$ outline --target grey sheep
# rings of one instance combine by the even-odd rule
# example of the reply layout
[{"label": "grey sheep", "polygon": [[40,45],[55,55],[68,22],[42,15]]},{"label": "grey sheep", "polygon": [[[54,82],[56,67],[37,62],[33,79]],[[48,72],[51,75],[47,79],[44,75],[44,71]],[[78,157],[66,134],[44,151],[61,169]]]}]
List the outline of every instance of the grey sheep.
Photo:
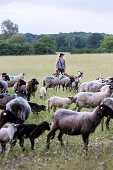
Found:
[{"label": "grey sheep", "polygon": [[113,114],[113,110],[111,110],[108,106],[106,110],[106,106],[100,105],[101,106],[97,106],[93,111],[94,112],[75,112],[71,110],[62,109],[55,112],[53,116],[52,117],[52,123],[50,132],[47,136],[47,143],[46,148],[48,149],[50,144],[50,140],[54,138],[55,136],[55,132],[58,130],[60,130],[58,137],[59,142],[60,140],[61,145],[63,145],[63,143],[62,138],[63,134],[72,135],[82,135],[82,138],[84,142],[86,150],[88,150],[88,141],[90,133],[93,133],[97,127],[100,123],[103,117],[107,115],[111,115]]}]

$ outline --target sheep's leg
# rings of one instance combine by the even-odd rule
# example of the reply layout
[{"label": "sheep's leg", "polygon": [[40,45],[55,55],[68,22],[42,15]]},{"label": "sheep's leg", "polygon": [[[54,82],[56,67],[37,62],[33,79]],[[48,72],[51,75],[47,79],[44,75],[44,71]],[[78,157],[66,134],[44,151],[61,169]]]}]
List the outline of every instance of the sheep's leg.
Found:
[{"label": "sheep's leg", "polygon": [[30,139],[31,144],[31,148],[33,151],[34,147],[34,139]]},{"label": "sheep's leg", "polygon": [[63,136],[62,130],[60,130],[60,132],[58,136],[58,140],[60,141],[61,146],[65,145],[64,144],[62,140],[62,136]]},{"label": "sheep's leg", "polygon": [[89,134],[86,134],[82,135],[82,138],[84,142],[84,145],[87,152],[88,150],[88,146],[89,138]]},{"label": "sheep's leg", "polygon": [[103,128],[104,120],[104,116],[103,119],[101,121],[101,129],[103,132]]},{"label": "sheep's leg", "polygon": [[2,151],[2,153],[5,153],[6,149],[6,143],[1,143]]},{"label": "sheep's leg", "polygon": [[21,147],[23,151],[25,150],[24,145],[24,138],[21,138],[19,141]]},{"label": "sheep's leg", "polygon": [[106,125],[106,129],[109,130],[109,128],[110,116],[107,116]]},{"label": "sheep's leg", "polygon": [[49,134],[47,135],[47,139],[46,144],[47,142],[46,147],[46,149],[49,149],[50,141],[52,139],[55,137],[55,131],[57,130],[51,130]]},{"label": "sheep's leg", "polygon": [[11,144],[11,147],[14,147],[16,144],[17,140],[15,139],[16,140],[12,140],[10,144]]}]

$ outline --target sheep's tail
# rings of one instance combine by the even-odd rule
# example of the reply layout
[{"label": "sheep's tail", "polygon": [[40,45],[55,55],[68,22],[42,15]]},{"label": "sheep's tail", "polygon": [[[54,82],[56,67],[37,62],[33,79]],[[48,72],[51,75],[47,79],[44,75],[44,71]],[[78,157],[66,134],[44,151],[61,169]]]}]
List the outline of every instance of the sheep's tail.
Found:
[{"label": "sheep's tail", "polygon": [[100,107],[100,109],[104,112],[105,116],[110,115],[112,119],[113,117],[113,110],[111,108],[104,104],[101,104]]},{"label": "sheep's tail", "polygon": [[43,80],[43,87],[45,87],[45,80]]},{"label": "sheep's tail", "polygon": [[51,103],[49,98],[47,102],[46,110],[50,110],[51,104],[49,103]]}]

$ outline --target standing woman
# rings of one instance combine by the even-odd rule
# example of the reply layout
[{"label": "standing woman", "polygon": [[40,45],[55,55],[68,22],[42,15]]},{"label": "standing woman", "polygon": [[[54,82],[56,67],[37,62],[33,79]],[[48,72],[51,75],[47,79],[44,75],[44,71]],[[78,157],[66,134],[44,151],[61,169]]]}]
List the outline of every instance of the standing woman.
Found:
[{"label": "standing woman", "polygon": [[66,66],[65,61],[66,60],[62,57],[66,54],[60,53],[60,55],[56,63],[56,72],[59,73],[64,74],[65,72]]}]

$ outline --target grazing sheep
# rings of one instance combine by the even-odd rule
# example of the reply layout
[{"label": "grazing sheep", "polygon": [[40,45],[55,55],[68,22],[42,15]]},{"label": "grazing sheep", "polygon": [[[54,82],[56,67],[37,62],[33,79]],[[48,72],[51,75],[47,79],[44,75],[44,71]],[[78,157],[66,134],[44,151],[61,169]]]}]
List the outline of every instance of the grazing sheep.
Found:
[{"label": "grazing sheep", "polygon": [[5,153],[6,149],[6,145],[9,141],[10,143],[13,138],[13,136],[17,129],[17,125],[11,124],[7,127],[9,128],[1,128],[0,131],[0,141],[2,149],[2,153]]},{"label": "grazing sheep", "polygon": [[5,124],[8,122],[13,123],[21,123],[19,124],[23,123],[23,121],[17,117],[14,113],[8,110],[5,110],[1,112],[0,115],[0,128]]},{"label": "grazing sheep", "polygon": [[105,92],[94,92],[96,93],[88,92],[81,92],[76,95],[73,97],[75,100],[76,106],[78,107],[78,111],[81,111],[79,110],[83,107],[89,107],[87,108],[92,107],[93,107],[93,108],[97,106],[101,103],[104,98],[109,97],[111,96],[113,89],[112,85],[111,87],[110,85],[106,90]]},{"label": "grazing sheep", "polygon": [[55,96],[50,98],[47,100],[47,110],[53,109],[55,111],[57,107],[65,108],[65,109],[69,107],[69,105],[70,105],[75,101],[73,97],[69,96],[71,97],[66,98],[58,97],[59,96]]},{"label": "grazing sheep", "polygon": [[50,140],[54,138],[55,136],[55,132],[58,130],[60,130],[60,132],[58,136],[58,139],[60,142],[62,146],[63,144],[62,138],[63,134],[72,135],[82,135],[82,139],[83,139],[85,146],[87,152],[88,148],[88,139],[91,132],[92,134],[100,123],[103,117],[107,115],[112,115],[113,113],[113,109],[112,111],[109,107],[109,110],[104,106],[103,105],[101,106],[102,105],[98,106],[92,111],[94,112],[75,112],[71,110],[62,109],[55,112],[53,116],[52,117],[52,121],[51,130],[49,134],[47,136],[47,143],[46,148],[48,149],[50,144]]},{"label": "grazing sheep", "polygon": [[[106,98],[100,103],[103,104],[109,107],[113,110],[113,98],[109,97],[110,98]],[[109,129],[109,124],[111,117],[109,114],[107,117],[106,124],[106,128]],[[104,117],[101,124],[102,128],[102,132],[103,130]]]},{"label": "grazing sheep", "polygon": [[46,129],[47,130],[50,130],[49,123],[45,121],[39,124],[40,125],[34,124],[26,124],[20,125],[17,127],[17,131],[15,132],[14,137],[12,142],[12,146],[13,146],[17,143],[16,142],[18,138],[20,142],[19,142],[21,147],[22,147],[24,151],[24,138],[29,138],[31,143],[31,148],[33,151],[34,147],[34,140],[44,133]]},{"label": "grazing sheep", "polygon": [[24,80],[24,73],[20,73],[19,75],[13,76],[9,76],[10,80],[8,82],[8,87],[13,87],[16,82],[21,79],[22,80]]},{"label": "grazing sheep", "polygon": [[38,115],[38,112],[42,111],[46,111],[46,106],[44,105],[39,105],[35,103],[28,102],[31,108],[32,113],[33,112],[36,112]]},{"label": "grazing sheep", "polygon": [[17,94],[0,94],[0,109],[2,109],[2,110],[6,108],[6,104],[13,99],[15,99],[17,96]]},{"label": "grazing sheep", "polygon": [[27,92],[33,95],[35,95],[36,90],[37,91],[39,83],[34,77],[32,80],[28,82],[26,86]]},{"label": "grazing sheep", "polygon": [[14,83],[13,90],[15,93],[21,90],[24,90],[25,92],[26,88],[26,82],[23,80],[22,79],[18,80],[15,84]]},{"label": "grazing sheep", "polygon": [[40,90],[40,98],[41,98],[45,97],[47,92],[45,87],[41,87]]},{"label": "grazing sheep", "polygon": [[16,98],[11,100],[11,101],[6,104],[6,110],[9,110],[16,114],[21,120],[25,121],[29,116],[31,112],[31,108],[28,102],[27,101],[27,97],[26,92],[21,91],[21,92],[18,93]]},{"label": "grazing sheep", "polygon": [[55,87],[57,92],[57,88],[59,85],[59,76],[58,78],[59,74],[58,73],[54,73],[56,74],[52,74],[55,76],[47,76],[43,78],[43,87],[45,87],[47,91],[48,88],[54,88],[55,90]]},{"label": "grazing sheep", "polygon": [[80,92],[99,92],[102,87],[106,85],[110,85],[110,81],[109,83],[107,82],[100,82],[100,80],[96,80],[88,82],[83,82],[80,86]]}]

